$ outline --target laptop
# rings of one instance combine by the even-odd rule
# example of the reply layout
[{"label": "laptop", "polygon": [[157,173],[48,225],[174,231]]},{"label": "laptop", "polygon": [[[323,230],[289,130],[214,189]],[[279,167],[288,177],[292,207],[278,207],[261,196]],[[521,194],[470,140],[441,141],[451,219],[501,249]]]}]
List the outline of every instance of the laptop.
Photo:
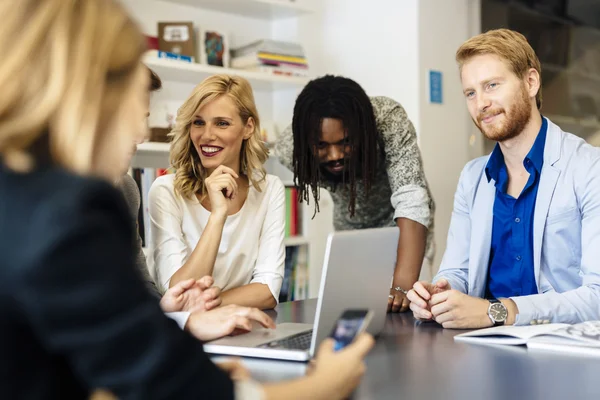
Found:
[{"label": "laptop", "polygon": [[204,344],[204,350],[211,354],[228,355],[297,361],[309,361],[314,355],[319,345],[330,333],[336,321],[345,309],[370,309],[374,314],[367,331],[375,336],[383,330],[386,318],[389,291],[396,260],[399,232],[397,227],[332,232],[328,237],[314,324],[288,323],[277,324],[276,329],[266,329],[256,325],[252,331],[241,335],[224,337]]}]

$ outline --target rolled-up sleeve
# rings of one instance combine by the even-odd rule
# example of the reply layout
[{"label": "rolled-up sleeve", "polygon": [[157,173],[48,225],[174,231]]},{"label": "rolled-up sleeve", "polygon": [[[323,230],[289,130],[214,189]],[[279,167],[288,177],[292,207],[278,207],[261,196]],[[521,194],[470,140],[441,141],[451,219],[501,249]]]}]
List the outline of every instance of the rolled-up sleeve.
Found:
[{"label": "rolled-up sleeve", "polygon": [[382,134],[386,156],[386,168],[392,193],[391,204],[395,211],[394,218],[406,218],[419,223],[429,228],[432,222],[434,206],[430,194],[424,172],[415,129],[402,106],[393,100],[383,97],[373,98],[373,103],[376,109],[378,129]]},{"label": "rolled-up sleeve", "polygon": [[267,285],[276,301],[278,300],[283,278],[285,255],[284,239],[285,221],[285,188],[281,181],[277,178],[273,177],[273,183],[270,189],[268,209],[261,230],[258,255],[252,277],[251,283],[261,283]]}]

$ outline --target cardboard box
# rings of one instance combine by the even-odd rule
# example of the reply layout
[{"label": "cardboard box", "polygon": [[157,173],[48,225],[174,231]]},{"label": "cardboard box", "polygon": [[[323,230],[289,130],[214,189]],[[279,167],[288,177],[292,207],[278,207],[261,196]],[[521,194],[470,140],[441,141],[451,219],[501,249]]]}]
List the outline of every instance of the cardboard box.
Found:
[{"label": "cardboard box", "polygon": [[193,22],[158,22],[158,50],[189,57],[195,60],[196,47],[195,44],[195,36]]}]

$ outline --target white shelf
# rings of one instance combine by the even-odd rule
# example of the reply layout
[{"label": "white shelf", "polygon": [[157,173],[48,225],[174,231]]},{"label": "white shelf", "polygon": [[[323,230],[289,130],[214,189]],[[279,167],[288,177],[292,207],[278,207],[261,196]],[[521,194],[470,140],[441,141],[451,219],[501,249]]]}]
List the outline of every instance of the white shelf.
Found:
[{"label": "white shelf", "polygon": [[188,83],[196,85],[208,77],[217,74],[225,74],[241,76],[249,81],[254,90],[270,91],[284,89],[301,89],[309,82],[309,78],[275,75],[265,73],[220,67],[168,59],[158,58],[155,54],[151,52],[144,57],[144,63],[158,74],[162,80]]},{"label": "white shelf", "polygon": [[306,238],[302,236],[291,236],[293,237],[288,237],[284,239],[284,245],[287,247],[298,246],[307,245],[311,242]]},{"label": "white shelf", "polygon": [[159,153],[163,153],[168,154],[169,152],[170,147],[170,143],[156,142],[146,142],[142,143],[137,146],[137,152]]},{"label": "white shelf", "polygon": [[226,13],[235,14],[257,19],[273,20],[296,17],[306,14],[313,13],[313,9],[298,4],[289,0],[163,0],[168,2],[181,4],[218,11]]}]

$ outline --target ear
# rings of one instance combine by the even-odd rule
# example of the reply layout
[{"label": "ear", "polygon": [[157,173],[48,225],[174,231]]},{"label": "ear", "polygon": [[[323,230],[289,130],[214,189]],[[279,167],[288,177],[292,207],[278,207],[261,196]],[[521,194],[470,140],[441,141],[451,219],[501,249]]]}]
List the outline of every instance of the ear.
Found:
[{"label": "ear", "polygon": [[244,130],[244,135],[242,139],[247,140],[251,138],[254,132],[255,128],[255,123],[252,117],[249,117],[245,127]]},{"label": "ear", "polygon": [[529,96],[530,97],[535,98],[540,90],[540,75],[538,71],[534,68],[530,68],[525,76],[525,81]]}]

